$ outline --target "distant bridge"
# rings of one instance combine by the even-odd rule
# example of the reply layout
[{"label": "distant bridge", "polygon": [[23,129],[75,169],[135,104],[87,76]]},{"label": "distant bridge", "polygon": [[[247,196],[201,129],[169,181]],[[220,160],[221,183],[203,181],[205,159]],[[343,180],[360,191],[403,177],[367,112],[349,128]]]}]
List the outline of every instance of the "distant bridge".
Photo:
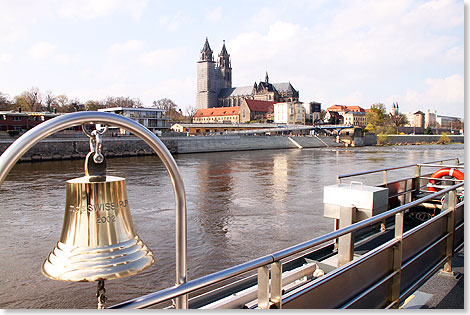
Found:
[{"label": "distant bridge", "polygon": [[281,133],[293,131],[308,130],[336,130],[337,134],[343,129],[349,128],[353,128],[353,125],[293,125],[279,126],[272,128],[266,128],[250,130],[230,131],[224,132],[227,134],[254,134],[277,133]]}]

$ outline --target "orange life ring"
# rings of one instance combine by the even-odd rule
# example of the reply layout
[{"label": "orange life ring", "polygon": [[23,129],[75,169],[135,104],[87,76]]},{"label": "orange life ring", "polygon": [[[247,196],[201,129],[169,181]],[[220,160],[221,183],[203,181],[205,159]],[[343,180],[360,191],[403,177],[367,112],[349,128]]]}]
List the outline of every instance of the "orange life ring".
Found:
[{"label": "orange life ring", "polygon": [[[429,181],[430,184],[434,184],[434,179],[436,179],[440,178],[444,176],[450,176],[455,178],[458,180],[464,180],[464,173],[456,169],[450,168],[443,168],[433,173],[430,180]],[[434,187],[428,186],[428,191],[436,192],[437,191]]]}]

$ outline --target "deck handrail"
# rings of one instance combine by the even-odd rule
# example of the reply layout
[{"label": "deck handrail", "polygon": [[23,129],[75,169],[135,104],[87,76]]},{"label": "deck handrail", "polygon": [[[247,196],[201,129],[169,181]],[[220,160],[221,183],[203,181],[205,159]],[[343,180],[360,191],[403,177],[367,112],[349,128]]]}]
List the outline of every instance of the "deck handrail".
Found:
[{"label": "deck handrail", "polygon": [[392,167],[367,171],[358,172],[354,173],[338,175],[337,178],[338,181],[345,178],[363,175],[387,171],[400,169],[419,166],[440,162],[455,160],[457,165],[459,165],[459,159],[457,158],[450,158],[448,159],[439,160],[418,164],[411,164],[402,166]]},{"label": "deck handrail", "polygon": [[111,306],[110,308],[143,308],[158,304],[175,298],[179,296],[188,294],[208,286],[254,270],[260,267],[268,265],[290,256],[294,255],[331,240],[333,240],[342,236],[380,222],[399,213],[452,191],[464,185],[462,182],[398,207],[340,229],[334,231],[313,239],[290,247],[245,263],[216,272],[187,282],[179,286],[175,286],[158,291]]}]

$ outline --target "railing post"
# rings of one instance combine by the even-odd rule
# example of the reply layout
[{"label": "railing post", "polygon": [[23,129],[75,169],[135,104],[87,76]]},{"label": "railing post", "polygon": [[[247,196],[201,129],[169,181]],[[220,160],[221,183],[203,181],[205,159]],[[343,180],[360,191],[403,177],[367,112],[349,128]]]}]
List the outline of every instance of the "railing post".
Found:
[{"label": "railing post", "polygon": [[258,308],[263,309],[268,309],[269,307],[269,270],[267,266],[266,265],[261,267],[257,268],[258,274]]},{"label": "railing post", "polygon": [[[338,238],[338,262],[337,266],[340,267],[348,262],[352,261],[354,253],[354,236],[352,232]],[[357,209],[356,207],[346,207],[340,206],[340,214],[339,227],[340,229],[351,225],[354,221]]]},{"label": "railing post", "polygon": [[452,262],[454,246],[454,242],[455,220],[455,210],[457,202],[457,197],[456,192],[457,191],[453,190],[448,192],[448,209],[450,212],[447,217],[447,229],[448,235],[446,243],[446,261],[444,265],[443,271],[446,273],[452,273],[452,265],[451,267]]},{"label": "railing post", "polygon": [[280,261],[277,261],[271,264],[271,302],[274,306],[274,307],[278,309],[282,309],[282,265]]},{"label": "railing post", "polygon": [[403,226],[404,218],[404,212],[400,212],[395,215],[395,239],[399,241],[394,245],[393,250],[393,263],[392,270],[398,273],[392,278],[391,301],[394,302],[393,308],[398,308],[399,306],[400,289],[401,281],[401,275],[402,253]]},{"label": "railing post", "polygon": [[415,172],[415,176],[413,184],[414,184],[413,190],[417,193],[419,193],[420,187],[420,182],[421,170],[421,166],[417,165],[416,168]]},{"label": "railing post", "polygon": [[388,180],[387,179],[387,170],[384,170],[383,173],[383,184],[386,185],[387,185]]}]

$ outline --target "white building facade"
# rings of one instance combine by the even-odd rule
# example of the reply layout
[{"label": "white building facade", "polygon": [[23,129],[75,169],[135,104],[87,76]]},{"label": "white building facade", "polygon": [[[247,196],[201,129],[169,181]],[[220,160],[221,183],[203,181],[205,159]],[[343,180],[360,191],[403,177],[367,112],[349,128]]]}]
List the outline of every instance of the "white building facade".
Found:
[{"label": "white building facade", "polygon": [[[141,124],[147,128],[154,133],[159,135],[162,131],[166,131],[170,128],[169,119],[164,117],[165,110],[161,109],[151,108],[136,108],[116,107],[111,108],[99,109],[98,111],[114,113],[122,116],[127,117]],[[130,134],[129,132],[123,129],[119,129],[121,134]]]},{"label": "white building facade", "polygon": [[305,120],[306,112],[305,108],[301,102],[286,102],[282,103],[274,103],[274,123],[285,124],[305,124]]}]

